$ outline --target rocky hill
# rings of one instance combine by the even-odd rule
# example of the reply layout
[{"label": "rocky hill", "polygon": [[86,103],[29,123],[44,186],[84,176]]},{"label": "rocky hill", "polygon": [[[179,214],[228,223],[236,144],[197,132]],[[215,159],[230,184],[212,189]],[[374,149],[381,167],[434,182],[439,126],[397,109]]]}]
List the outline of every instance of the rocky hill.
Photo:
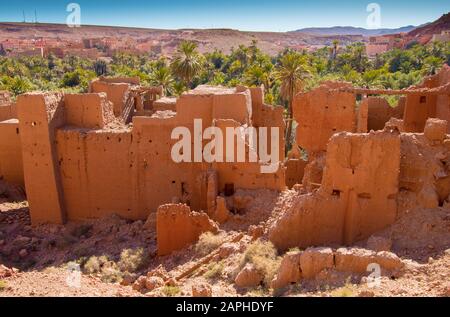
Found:
[{"label": "rocky hill", "polygon": [[416,37],[431,36],[434,34],[439,34],[443,31],[448,30],[450,30],[450,12],[446,14],[445,14],[440,18],[434,22],[427,24],[412,31],[408,34],[409,36]]},{"label": "rocky hill", "polygon": [[403,27],[392,29],[387,28],[377,29],[372,29],[360,28],[348,26],[339,26],[324,28],[306,28],[294,31],[312,35],[326,35],[330,36],[345,35],[353,35],[372,36],[393,34],[402,33],[406,33],[412,31],[417,27],[411,25]]}]

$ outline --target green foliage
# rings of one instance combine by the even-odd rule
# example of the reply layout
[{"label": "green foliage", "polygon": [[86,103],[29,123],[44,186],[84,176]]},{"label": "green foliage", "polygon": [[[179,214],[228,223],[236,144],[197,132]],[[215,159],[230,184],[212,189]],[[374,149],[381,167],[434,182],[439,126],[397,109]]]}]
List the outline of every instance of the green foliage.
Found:
[{"label": "green foliage", "polygon": [[150,76],[150,84],[151,84],[155,86],[162,86],[164,90],[166,95],[172,95],[174,91],[174,85],[175,81],[173,77],[169,68],[165,66],[162,66],[153,71],[153,72]]},{"label": "green foliage", "polygon": [[74,92],[87,92],[89,81],[100,75],[117,76],[138,76],[144,84],[164,87],[166,95],[179,95],[188,89],[203,84],[220,85],[232,87],[241,84],[252,86],[264,85],[266,92],[265,99],[268,103],[288,106],[293,92],[313,89],[326,80],[345,80],[362,87],[373,88],[401,89],[420,82],[424,76],[435,74],[444,63],[450,63],[450,43],[434,42],[427,45],[411,42],[405,50],[396,49],[379,55],[371,61],[366,55],[364,45],[360,43],[344,46],[337,41],[312,53],[287,49],[276,56],[271,57],[260,50],[256,41],[247,46],[243,45],[231,49],[229,54],[217,50],[203,55],[198,50],[196,43],[187,41],[181,43],[170,64],[165,56],[158,59],[147,56],[138,56],[125,53],[116,53],[109,62],[103,59],[95,60],[71,56],[61,59],[52,54],[45,58],[37,57],[26,57],[12,58],[0,55],[0,89],[8,90],[16,96],[23,93],[34,90],[48,91],[59,90]]},{"label": "green foliage", "polygon": [[199,75],[204,63],[204,58],[197,50],[197,44],[193,42],[187,41],[183,41],[178,48],[177,53],[174,58],[171,64],[172,69],[174,74],[184,82],[186,86],[190,86],[194,78]]},{"label": "green foliage", "polygon": [[93,67],[95,72],[97,76],[100,76],[107,75],[107,64],[105,60],[97,60],[96,62],[95,60]]},{"label": "green foliage", "polygon": [[77,68],[76,70],[66,73],[63,77],[61,81],[61,88],[77,88],[82,92],[87,92],[89,84],[89,82],[95,78],[96,76],[95,72],[87,70],[85,70],[81,68]]}]

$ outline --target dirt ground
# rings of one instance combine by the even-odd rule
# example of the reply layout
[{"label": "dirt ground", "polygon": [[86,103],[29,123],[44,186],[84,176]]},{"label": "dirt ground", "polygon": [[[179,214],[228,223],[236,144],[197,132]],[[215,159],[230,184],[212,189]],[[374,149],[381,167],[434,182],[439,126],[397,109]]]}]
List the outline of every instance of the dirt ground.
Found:
[{"label": "dirt ground", "polygon": [[[401,275],[381,277],[379,284],[375,286],[365,283],[365,276],[319,276],[313,280],[304,280],[281,291],[275,292],[267,287],[243,289],[236,286],[234,280],[237,269],[248,246],[252,243],[256,224],[263,227],[293,200],[293,190],[278,194],[272,192],[258,193],[248,193],[252,198],[247,208],[222,227],[221,243],[233,240],[235,249],[223,256],[195,245],[165,257],[156,257],[156,235],[154,229],[141,221],[127,221],[114,216],[80,223],[70,223],[65,226],[51,225],[31,227],[27,202],[13,203],[3,201],[0,205],[0,296],[113,296],[192,296],[192,288],[201,285],[210,285],[213,296],[352,296],[369,297],[376,296],[450,296],[450,210],[442,208],[431,210],[415,210],[405,215],[392,226],[376,235],[392,240],[392,251],[406,263]],[[148,291],[136,288],[133,284],[139,276],[150,276],[156,271],[171,279],[171,283]],[[124,256],[123,250],[142,250],[141,257]],[[90,259],[98,260],[102,255],[109,260],[100,266]],[[212,255],[210,261],[196,267],[208,254]],[[190,271],[186,278],[176,280],[180,275]],[[356,245],[364,247],[367,241],[361,241]],[[120,272],[127,267],[127,273]],[[141,261],[145,254],[145,262]]]}]

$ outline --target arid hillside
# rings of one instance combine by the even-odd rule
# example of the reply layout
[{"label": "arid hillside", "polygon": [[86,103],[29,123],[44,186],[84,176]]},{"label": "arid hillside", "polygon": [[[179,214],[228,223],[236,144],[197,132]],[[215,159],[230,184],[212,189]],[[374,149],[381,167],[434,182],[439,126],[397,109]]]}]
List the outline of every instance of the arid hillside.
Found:
[{"label": "arid hillside", "polygon": [[296,32],[277,33],[273,32],[246,32],[230,29],[192,29],[170,30],[115,27],[105,26],[83,26],[79,28],[70,28],[64,24],[0,23],[0,40],[13,39],[26,39],[35,38],[58,39],[75,41],[90,38],[98,38],[102,37],[121,38],[129,37],[135,40],[144,41],[153,41],[162,47],[162,52],[171,55],[182,40],[192,40],[198,44],[200,52],[205,53],[218,49],[228,53],[232,48],[241,45],[249,45],[254,40],[258,41],[260,47],[265,53],[276,54],[287,47],[296,47],[308,45],[329,45],[337,38],[343,45],[363,40],[362,36],[357,35],[341,36],[317,36]]}]

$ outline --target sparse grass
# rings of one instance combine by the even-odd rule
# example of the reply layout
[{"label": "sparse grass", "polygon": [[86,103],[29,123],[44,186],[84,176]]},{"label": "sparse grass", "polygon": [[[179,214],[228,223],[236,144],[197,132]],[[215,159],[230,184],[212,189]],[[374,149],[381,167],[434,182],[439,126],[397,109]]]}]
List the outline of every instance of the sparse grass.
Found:
[{"label": "sparse grass", "polygon": [[352,289],[352,286],[348,281],[344,286],[335,290],[331,293],[331,296],[336,297],[354,297],[355,295]]},{"label": "sparse grass", "polygon": [[217,263],[212,263],[208,266],[208,270],[204,275],[205,278],[208,279],[212,280],[221,277],[224,269],[224,265],[223,261],[221,261]]},{"label": "sparse grass", "polygon": [[80,258],[77,262],[82,266],[84,274],[98,275],[103,282],[114,283],[121,282],[126,274],[134,273],[143,267],[148,263],[149,257],[143,248],[139,248],[137,249],[126,249],[121,252],[119,261],[115,262],[111,260],[106,256],[93,256],[89,258]]},{"label": "sparse grass", "polygon": [[162,288],[162,292],[165,296],[169,297],[173,297],[177,296],[180,292],[181,291],[179,287],[177,286],[167,286],[167,285]]},{"label": "sparse grass", "polygon": [[223,243],[225,239],[225,235],[223,234],[218,234],[216,235],[210,232],[206,232],[201,235],[195,247],[195,251],[201,256],[204,256],[208,254],[217,248]]},{"label": "sparse grass", "polygon": [[247,295],[251,297],[266,297],[270,295],[270,293],[268,289],[261,286],[258,287],[253,289],[248,292]]},{"label": "sparse grass", "polygon": [[101,272],[102,268],[109,260],[106,256],[102,256],[96,257],[98,256],[91,256],[86,262],[83,267],[86,274],[95,274]]},{"label": "sparse grass", "polygon": [[290,248],[287,253],[292,253],[296,252],[296,253],[301,251],[300,248],[296,247],[292,248]]},{"label": "sparse grass", "polygon": [[0,292],[6,290],[7,287],[7,283],[5,282],[6,281],[0,280]]},{"label": "sparse grass", "polygon": [[124,272],[134,273],[143,267],[148,263],[149,257],[146,253],[143,248],[139,248],[135,249],[126,249],[121,252],[120,261],[119,259],[118,265],[119,269]]},{"label": "sparse grass", "polygon": [[110,283],[117,283],[122,281],[123,277],[123,272],[120,271],[117,266],[116,263],[112,262],[108,262],[105,266],[102,267],[102,271],[101,272],[100,277],[103,282]]},{"label": "sparse grass", "polygon": [[248,263],[252,263],[255,267],[264,277],[264,282],[267,287],[270,283],[274,277],[280,265],[281,259],[277,254],[277,250],[276,249],[271,242],[258,240],[249,245],[244,255],[239,268],[241,269]]},{"label": "sparse grass", "polygon": [[107,256],[101,256],[99,257],[95,256],[91,256],[86,262],[83,267],[84,272],[87,274],[94,274],[99,275],[102,281],[110,283],[114,283],[122,281],[123,272],[121,272],[118,266],[115,262],[109,260]]}]

